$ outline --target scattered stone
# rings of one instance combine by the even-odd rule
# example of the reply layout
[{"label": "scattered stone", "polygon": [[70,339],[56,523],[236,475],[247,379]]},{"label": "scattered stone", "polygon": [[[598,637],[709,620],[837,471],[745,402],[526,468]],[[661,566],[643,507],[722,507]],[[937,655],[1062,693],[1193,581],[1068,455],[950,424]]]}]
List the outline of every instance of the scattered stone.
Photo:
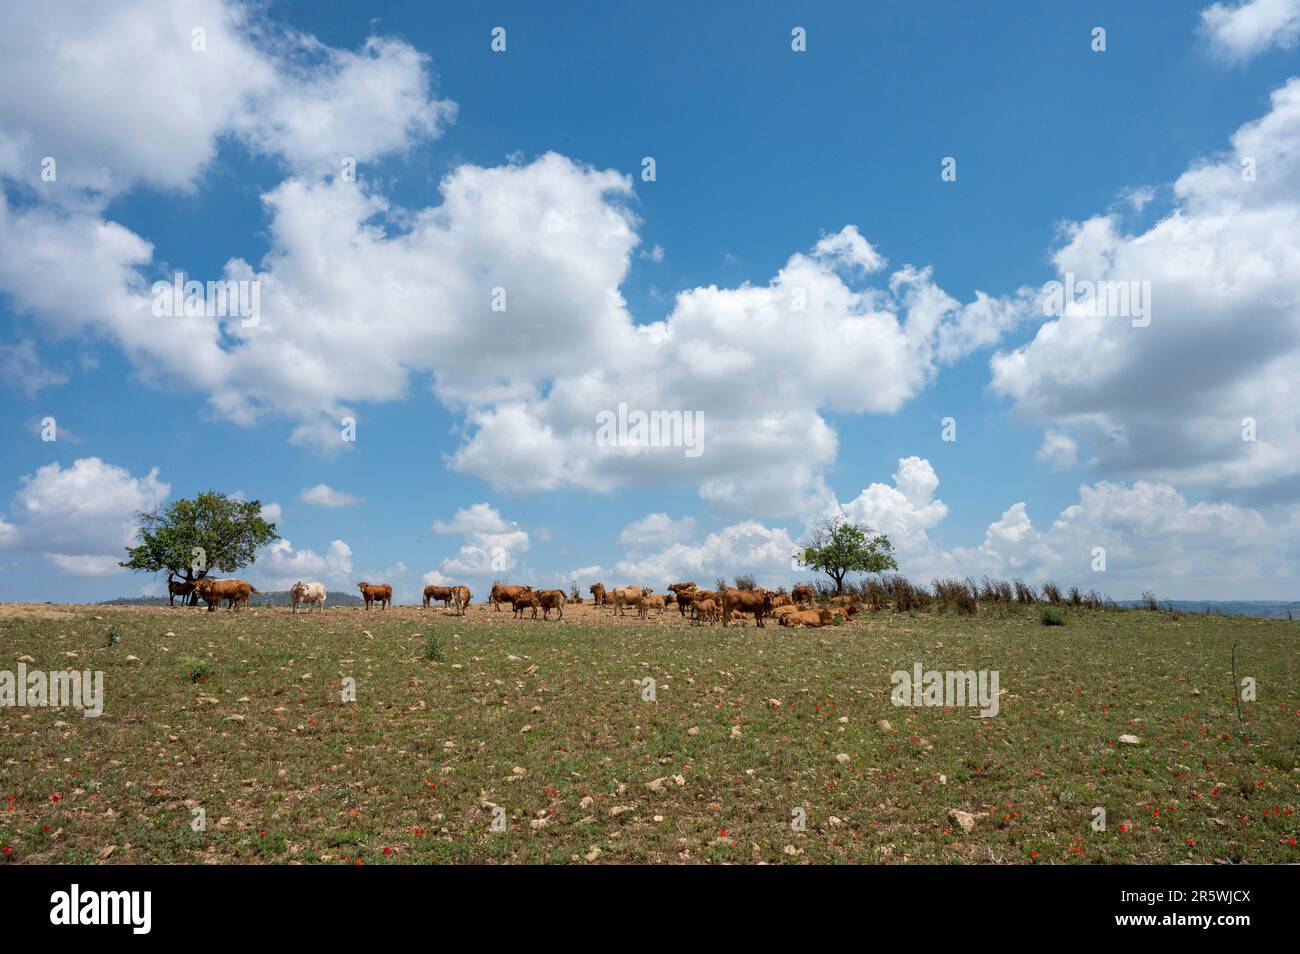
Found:
[{"label": "scattered stone", "polygon": [[694,726],[687,730],[688,736],[695,736],[699,734],[700,730],[698,726]]},{"label": "scattered stone", "polygon": [[601,855],[601,849],[597,846],[593,846],[591,850],[583,856],[587,862],[593,862]]},{"label": "scattered stone", "polygon": [[1126,734],[1120,736],[1118,740],[1121,744],[1132,745],[1140,745],[1140,740],[1136,735]]},{"label": "scattered stone", "polygon": [[884,732],[892,732],[892,727],[889,721],[884,719],[877,721],[877,725],[880,730]]},{"label": "scattered stone", "polygon": [[969,813],[957,809],[953,809],[948,812],[948,817],[956,822],[962,829],[965,833],[969,833],[973,830],[976,821],[976,817]]},{"label": "scattered stone", "polygon": [[233,714],[228,716],[225,721],[240,723],[246,722],[246,717],[241,714]]},{"label": "scattered stone", "polygon": [[838,753],[835,757],[837,762],[842,764],[846,764],[851,761],[851,757],[846,753]]}]

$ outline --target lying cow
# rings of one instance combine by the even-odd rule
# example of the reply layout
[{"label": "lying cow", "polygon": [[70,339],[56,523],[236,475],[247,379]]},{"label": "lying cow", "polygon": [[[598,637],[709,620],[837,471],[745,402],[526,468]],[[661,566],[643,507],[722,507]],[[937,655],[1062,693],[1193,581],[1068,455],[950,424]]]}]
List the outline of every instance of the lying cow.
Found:
[{"label": "lying cow", "polygon": [[423,607],[428,608],[433,600],[442,601],[444,605],[444,609],[449,607],[453,599],[453,588],[432,585],[428,585],[424,588],[423,595]]},{"label": "lying cow", "polygon": [[290,590],[292,605],[292,613],[296,614],[300,604],[306,603],[308,613],[312,606],[316,604],[322,612],[325,607],[327,594],[324,584],[317,582],[307,582],[297,581]]},{"label": "lying cow", "polygon": [[372,603],[378,602],[383,610],[392,606],[392,587],[388,584],[370,584],[364,581],[357,584],[365,603],[365,608],[369,612]]},{"label": "lying cow", "polygon": [[833,615],[830,609],[823,608],[819,610],[803,610],[783,615],[780,619],[781,625],[793,627],[803,626],[808,627],[820,627],[830,625],[833,621]]},{"label": "lying cow", "polygon": [[493,584],[488,602],[492,603],[495,611],[500,611],[500,603],[512,604],[518,596],[531,591],[531,586],[508,585],[498,582]]}]

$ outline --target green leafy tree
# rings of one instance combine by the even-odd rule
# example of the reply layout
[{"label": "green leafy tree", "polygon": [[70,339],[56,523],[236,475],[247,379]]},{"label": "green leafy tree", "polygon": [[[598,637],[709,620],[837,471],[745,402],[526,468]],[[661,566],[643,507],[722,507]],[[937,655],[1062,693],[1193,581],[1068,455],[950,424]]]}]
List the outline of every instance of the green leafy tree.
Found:
[{"label": "green leafy tree", "polygon": [[842,592],[844,577],[851,572],[878,573],[897,568],[892,545],[887,536],[845,520],[841,515],[826,519],[812,531],[808,542],[796,558],[801,565],[827,574],[833,580],[837,594]]},{"label": "green leafy tree", "polygon": [[[279,538],[274,524],[262,518],[260,501],[244,501],[233,499],[220,492],[210,490],[193,498],[174,501],[164,509],[137,513],[140,544],[127,548],[127,558],[120,565],[137,571],[154,573],[166,571],[169,579],[192,584],[214,572],[229,573],[254,562],[259,548]],[[192,593],[188,602],[195,603],[198,598]]]}]

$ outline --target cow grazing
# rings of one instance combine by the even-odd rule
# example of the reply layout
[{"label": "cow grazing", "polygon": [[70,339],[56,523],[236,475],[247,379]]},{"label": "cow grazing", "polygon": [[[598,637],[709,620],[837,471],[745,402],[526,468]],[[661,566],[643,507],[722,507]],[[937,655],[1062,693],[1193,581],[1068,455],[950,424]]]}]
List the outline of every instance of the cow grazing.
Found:
[{"label": "cow grazing", "polygon": [[500,610],[500,603],[512,604],[518,596],[531,591],[531,586],[524,586],[508,585],[498,582],[493,584],[489,599],[496,611]]},{"label": "cow grazing", "polygon": [[512,602],[515,618],[522,618],[524,610],[532,608],[532,618],[536,618],[539,601],[539,594],[528,589],[514,597]]},{"label": "cow grazing", "polygon": [[388,584],[370,584],[364,581],[357,584],[365,603],[365,608],[369,612],[372,603],[379,603],[382,610],[391,607],[392,601],[392,587]]},{"label": "cow grazing", "polygon": [[830,609],[823,608],[819,610],[802,610],[783,615],[780,619],[781,625],[793,627],[801,626],[810,627],[819,627],[829,625],[833,622],[833,615]]},{"label": "cow grazing", "polygon": [[773,608],[772,594],[764,589],[743,590],[736,588],[728,588],[722,592],[722,611],[723,625],[727,626],[735,612],[750,613],[754,615],[756,625],[762,628],[764,615],[770,614]]},{"label": "cow grazing", "polygon": [[811,606],[817,594],[811,585],[803,584],[794,587],[791,594],[794,603],[798,604]]},{"label": "cow grazing", "polygon": [[322,612],[325,607],[327,595],[325,585],[319,582],[309,582],[297,581],[290,590],[292,605],[292,612],[296,615],[300,604],[306,603],[308,613],[315,604]]},{"label": "cow grazing", "polygon": [[[549,619],[549,611],[553,609],[557,610],[559,621],[564,619],[564,607],[567,601],[565,591],[557,589],[540,591],[538,595],[538,604],[543,611],[543,619]],[[537,611],[534,610],[534,617]]]},{"label": "cow grazing", "polygon": [[457,615],[464,616],[471,599],[471,591],[466,585],[456,585],[451,588],[452,592],[452,601]]},{"label": "cow grazing", "polygon": [[168,581],[169,605],[174,606],[174,600],[176,596],[183,596],[183,606],[185,601],[195,589],[195,584],[189,582],[170,580]]},{"label": "cow grazing", "polygon": [[593,595],[594,605],[599,606],[605,605],[607,601],[606,590],[602,583],[595,583],[589,587],[589,592]]},{"label": "cow grazing", "polygon": [[231,579],[211,579],[205,578],[195,582],[195,591],[208,605],[208,612],[214,612],[224,599],[228,602],[228,611],[248,606],[250,594],[262,594],[246,581]]},{"label": "cow grazing", "polygon": [[453,599],[453,587],[447,587],[428,585],[424,588],[423,595],[423,607],[428,608],[433,600],[443,601],[444,609],[449,606]]}]

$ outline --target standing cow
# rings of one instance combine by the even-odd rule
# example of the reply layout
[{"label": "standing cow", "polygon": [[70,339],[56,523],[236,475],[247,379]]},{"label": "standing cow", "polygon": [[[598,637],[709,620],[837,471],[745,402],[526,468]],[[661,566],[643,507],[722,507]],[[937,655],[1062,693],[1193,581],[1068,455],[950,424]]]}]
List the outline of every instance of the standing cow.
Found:
[{"label": "standing cow", "polygon": [[316,605],[322,613],[326,603],[326,589],[323,583],[297,581],[290,590],[292,605],[292,613],[296,614],[300,604],[307,603],[307,612]]},{"label": "standing cow", "polygon": [[424,608],[428,608],[433,600],[438,600],[443,602],[444,608],[448,608],[453,599],[453,588],[439,586],[429,585],[424,588],[423,595],[423,604]]},{"label": "standing cow", "polygon": [[531,586],[508,585],[497,581],[492,587],[488,602],[493,604],[494,610],[500,611],[500,602],[513,603],[516,598],[531,591]]},{"label": "standing cow", "polygon": [[753,613],[757,627],[763,627],[763,616],[772,614],[773,606],[773,598],[771,593],[764,589],[743,590],[736,588],[728,588],[722,592],[722,626],[728,626],[730,621],[737,618],[734,614]]},{"label": "standing cow", "polygon": [[451,588],[453,604],[458,615],[464,616],[471,599],[471,591],[466,585],[456,585]]},{"label": "standing cow", "polygon": [[365,608],[369,612],[372,603],[378,602],[383,610],[392,606],[392,587],[388,584],[377,584],[373,585],[363,581],[357,584],[365,603]]},{"label": "standing cow", "polygon": [[169,579],[168,583],[169,601],[169,605],[174,606],[174,600],[177,595],[182,596],[184,606],[190,595],[195,589],[195,584],[189,582],[177,581]]}]

